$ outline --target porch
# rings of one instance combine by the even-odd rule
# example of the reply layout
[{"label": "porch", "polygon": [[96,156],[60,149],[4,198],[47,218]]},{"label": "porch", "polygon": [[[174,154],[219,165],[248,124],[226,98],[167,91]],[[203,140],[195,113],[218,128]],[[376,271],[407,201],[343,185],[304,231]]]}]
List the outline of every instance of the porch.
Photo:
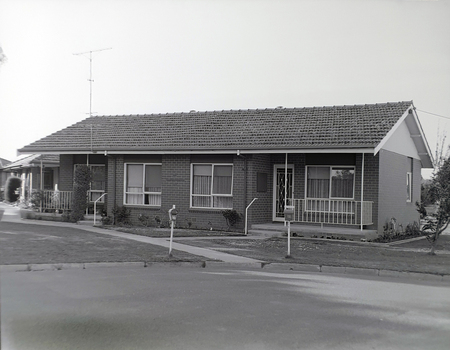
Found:
[{"label": "porch", "polygon": [[[294,217],[292,222],[316,224],[351,225],[363,226],[373,224],[372,215],[372,201],[360,201],[341,199],[314,199],[308,198],[306,199],[287,199],[286,202],[294,211]],[[276,214],[277,218],[284,222],[284,208],[282,213],[279,209]]]},{"label": "porch", "polygon": [[[45,212],[46,211],[64,211],[71,210],[73,191],[46,190],[45,189],[42,193],[41,210]],[[97,201],[97,205],[100,205],[100,208],[104,203],[105,197],[101,197],[104,193],[104,191],[96,191],[92,190],[87,192],[87,197],[89,200],[89,206],[87,207],[92,207],[95,201]]]}]

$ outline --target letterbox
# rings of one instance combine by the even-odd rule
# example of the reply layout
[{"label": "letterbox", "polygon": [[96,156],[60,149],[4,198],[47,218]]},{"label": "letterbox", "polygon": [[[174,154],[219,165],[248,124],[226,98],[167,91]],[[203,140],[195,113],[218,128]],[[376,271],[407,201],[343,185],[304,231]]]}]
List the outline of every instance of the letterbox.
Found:
[{"label": "letterbox", "polygon": [[284,212],[284,217],[285,221],[293,221],[294,219],[294,206],[286,206]]}]

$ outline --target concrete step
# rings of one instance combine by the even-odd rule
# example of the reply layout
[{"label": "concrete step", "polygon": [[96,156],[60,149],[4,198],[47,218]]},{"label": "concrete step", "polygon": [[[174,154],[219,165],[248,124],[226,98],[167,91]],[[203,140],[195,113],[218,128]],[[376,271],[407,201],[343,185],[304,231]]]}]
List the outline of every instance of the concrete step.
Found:
[{"label": "concrete step", "polygon": [[[89,226],[94,226],[94,215],[92,214],[87,214],[89,215],[84,215],[84,220],[79,221],[78,224],[78,225]],[[96,222],[97,224],[101,223],[101,217],[102,216],[98,215],[96,217]]]}]

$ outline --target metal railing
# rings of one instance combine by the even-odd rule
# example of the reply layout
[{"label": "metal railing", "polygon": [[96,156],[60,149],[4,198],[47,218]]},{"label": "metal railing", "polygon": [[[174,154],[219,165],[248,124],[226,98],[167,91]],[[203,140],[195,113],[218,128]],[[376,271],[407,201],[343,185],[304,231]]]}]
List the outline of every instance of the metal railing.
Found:
[{"label": "metal railing", "polygon": [[73,192],[71,191],[64,191],[44,190],[43,193],[42,204],[42,208],[46,210],[48,209],[61,210],[67,210],[71,209],[72,198]]},{"label": "metal railing", "polygon": [[294,221],[296,222],[333,224],[352,225],[368,225],[373,224],[372,215],[372,206],[373,202],[367,201],[342,200],[324,199],[293,199],[293,203],[295,207],[294,216]]}]

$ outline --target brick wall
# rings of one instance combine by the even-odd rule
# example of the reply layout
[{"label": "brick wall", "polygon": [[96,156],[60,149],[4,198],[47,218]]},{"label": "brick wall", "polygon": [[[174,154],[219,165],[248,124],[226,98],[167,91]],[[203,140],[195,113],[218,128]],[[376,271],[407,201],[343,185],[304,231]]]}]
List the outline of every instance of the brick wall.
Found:
[{"label": "brick wall", "polygon": [[[379,174],[379,155],[364,154],[364,184],[363,186],[364,190],[363,201],[372,201],[372,214],[373,224],[366,227],[368,229],[377,229],[378,223],[378,208],[379,198],[378,194]],[[361,198],[362,163],[363,155],[358,153],[356,156],[355,183],[355,200],[360,202]]]},{"label": "brick wall", "polygon": [[[273,166],[271,162],[269,154],[256,154],[252,156],[245,156],[249,158],[248,163],[248,170],[247,174],[248,182],[247,206],[254,198],[258,198],[248,210],[248,227],[250,228],[252,224],[272,222],[272,203],[273,181]],[[260,191],[258,191],[257,182],[258,173],[265,174],[261,176],[266,177],[266,184],[261,183]]]},{"label": "brick wall", "polygon": [[393,217],[397,220],[397,224],[402,224],[404,228],[408,223],[419,222],[419,215],[415,207],[415,202],[420,199],[420,181],[421,177],[419,160],[413,160],[412,186],[412,198],[411,202],[407,202],[406,177],[406,173],[411,170],[411,165],[410,158],[396,153],[385,150],[380,150],[380,177],[379,196],[380,204],[378,222],[378,230],[380,233],[383,229],[383,225]]},{"label": "brick wall", "polygon": [[59,187],[58,185],[59,190],[64,191],[72,191],[73,189],[73,172],[74,166],[73,155],[60,154],[60,164],[59,183]]},{"label": "brick wall", "polygon": [[[226,221],[220,209],[190,209],[191,155],[165,155],[159,160],[162,164],[162,185],[161,208],[154,208],[139,206],[127,205],[131,212],[131,219],[133,224],[140,224],[138,218],[141,213],[150,217],[152,225],[156,224],[155,217],[159,216],[164,226],[168,227],[168,210],[175,204],[178,211],[177,222],[177,227],[189,227],[203,229],[213,228],[222,230],[227,228]],[[111,211],[114,205],[123,206],[124,176],[124,164],[132,159],[128,156],[110,156],[108,164],[109,168],[108,177],[108,191],[115,194],[108,196],[108,215],[112,215]],[[245,181],[245,162],[243,158],[236,156],[229,158],[233,163],[233,207],[239,214],[244,214],[245,209],[244,205],[245,195],[243,188]],[[147,162],[154,162],[153,158],[144,159],[145,156],[138,161]],[[203,160],[214,162],[215,156],[209,156]],[[242,229],[244,220],[238,223],[238,229]],[[112,182],[116,180],[114,188]],[[199,161],[197,156],[195,162]],[[216,156],[217,160],[221,156]]]}]

